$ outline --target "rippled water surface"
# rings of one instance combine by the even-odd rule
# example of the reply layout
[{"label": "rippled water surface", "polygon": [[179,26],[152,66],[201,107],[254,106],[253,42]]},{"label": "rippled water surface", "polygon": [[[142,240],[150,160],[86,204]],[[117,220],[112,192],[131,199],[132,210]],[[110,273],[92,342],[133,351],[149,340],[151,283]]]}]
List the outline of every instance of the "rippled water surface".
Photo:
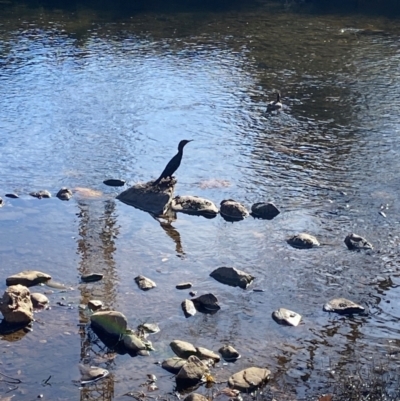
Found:
[{"label": "rippled water surface", "polygon": [[[46,272],[70,289],[50,293],[51,309],[37,313],[32,332],[1,337],[0,372],[23,381],[14,385],[0,379],[0,396],[15,394],[19,400],[31,400],[41,393],[50,400],[85,399],[122,400],[128,391],[143,391],[147,373],[157,374],[159,390],[153,396],[174,391],[174,378],[154,363],[172,355],[169,344],[175,338],[216,350],[229,342],[243,355],[236,364],[220,365],[212,372],[221,381],[242,368],[254,365],[270,367],[276,385],[295,389],[298,399],[330,386],[336,371],[361,363],[383,361],[396,370],[399,347],[399,271],[400,105],[400,22],[379,17],[308,14],[260,5],[243,10],[126,13],[123,17],[79,8],[74,11],[3,5],[0,13],[0,194],[5,201],[0,211],[0,291],[5,291],[5,277],[27,268]],[[217,203],[232,197],[250,208],[254,202],[273,201],[282,213],[272,221],[248,219],[232,224],[219,217],[209,220],[180,214],[171,224],[114,200],[120,190],[102,185],[105,178],[124,178],[130,184],[157,178],[182,138],[195,140],[186,146],[175,193],[200,195]],[[78,307],[93,298],[102,300],[107,308],[124,312],[132,329],[142,322],[157,322],[162,330],[151,337],[155,350],[148,358],[119,355],[107,363],[100,359],[107,351],[85,325],[89,318]],[[222,304],[219,313],[185,319],[179,305],[189,294],[175,289],[177,282],[191,281],[198,293],[213,292]],[[218,266],[234,266],[257,277],[248,291],[224,286],[208,276]],[[339,295],[363,304],[369,312],[365,316],[346,318],[322,312],[322,304]],[[79,389],[79,362],[105,366],[112,374],[97,385]],[[288,236],[304,231],[317,236],[323,246],[312,250],[295,250],[285,243]],[[281,306],[301,313],[304,322],[297,328],[277,326],[270,313]],[[374,252],[349,253],[342,240],[348,232],[356,232],[374,243]],[[38,200],[27,195],[33,190],[48,189],[55,195],[63,185],[75,189],[73,200],[63,203],[56,198]],[[154,280],[158,288],[140,293],[133,279],[140,273]],[[267,113],[265,108],[277,89],[282,92],[284,107],[281,112]],[[94,271],[106,275],[100,283],[80,284],[79,275]],[[3,198],[9,191],[20,194],[19,199]],[[51,290],[46,287],[34,287],[39,293]]]}]

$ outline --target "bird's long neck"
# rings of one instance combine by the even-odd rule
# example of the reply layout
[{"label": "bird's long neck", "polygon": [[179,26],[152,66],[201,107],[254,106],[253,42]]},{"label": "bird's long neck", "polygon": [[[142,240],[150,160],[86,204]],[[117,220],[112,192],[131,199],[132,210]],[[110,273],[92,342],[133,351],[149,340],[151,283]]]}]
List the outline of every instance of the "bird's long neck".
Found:
[{"label": "bird's long neck", "polygon": [[277,93],[277,102],[280,102],[280,95],[281,94]]}]

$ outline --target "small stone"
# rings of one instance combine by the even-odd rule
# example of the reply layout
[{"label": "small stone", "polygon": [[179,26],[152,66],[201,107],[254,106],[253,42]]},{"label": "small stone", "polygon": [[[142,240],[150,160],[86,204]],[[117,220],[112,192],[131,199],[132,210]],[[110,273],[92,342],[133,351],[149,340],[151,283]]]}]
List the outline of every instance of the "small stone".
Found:
[{"label": "small stone", "polygon": [[228,384],[230,388],[236,389],[242,392],[250,392],[260,387],[268,381],[271,375],[270,370],[265,368],[251,367],[236,373],[228,379]]},{"label": "small stone", "polygon": [[366,309],[362,306],[344,298],[337,298],[339,299],[334,299],[330,301],[323,306],[323,310],[327,312],[335,312],[339,314],[352,314],[363,313]]},{"label": "small stone", "polygon": [[219,213],[218,209],[213,202],[206,199],[195,196],[176,196],[171,203],[171,209],[176,212],[180,212],[192,215],[198,215],[210,218],[214,217]]},{"label": "small stone", "polygon": [[192,287],[192,283],[188,282],[184,282],[186,283],[181,283],[176,285],[176,289],[182,290],[184,289],[188,289]]},{"label": "small stone", "polygon": [[219,267],[213,271],[210,275],[212,277],[216,280],[222,283],[235,287],[239,287],[245,289],[251,284],[254,279],[254,277],[238,269],[231,267]]},{"label": "small stone", "polygon": [[86,283],[89,282],[93,282],[102,280],[103,276],[103,274],[99,273],[89,273],[81,276],[81,281]]},{"label": "small stone", "polygon": [[39,293],[31,293],[30,297],[31,297],[32,304],[34,308],[44,308],[49,302],[49,300],[46,295]]},{"label": "small stone", "polygon": [[242,220],[250,215],[249,214],[249,213],[245,207],[241,204],[231,199],[227,199],[229,200],[225,200],[221,201],[220,206],[220,213],[222,217],[226,220],[231,222],[236,221]]},{"label": "small stone", "polygon": [[356,234],[352,233],[348,235],[347,235],[344,241],[346,245],[349,250],[368,250],[368,249],[372,250],[373,248],[372,244],[370,243],[364,238]]},{"label": "small stone", "polygon": [[182,302],[181,306],[185,316],[187,318],[195,315],[197,311],[194,304],[191,300],[186,299]]},{"label": "small stone", "polygon": [[197,351],[195,347],[191,343],[179,340],[175,340],[170,343],[170,346],[173,351],[178,357],[187,359],[189,356],[198,354],[197,353]]},{"label": "small stone", "polygon": [[151,334],[158,333],[160,330],[158,324],[154,323],[145,323],[138,326],[138,331],[144,331],[142,332]]},{"label": "small stone", "polygon": [[219,362],[220,360],[220,356],[214,352],[210,350],[203,347],[197,347],[197,356],[201,359],[211,359],[215,362]]},{"label": "small stone", "polygon": [[134,279],[140,289],[144,291],[147,291],[155,287],[156,287],[156,283],[150,279],[147,278],[141,275],[139,275]]},{"label": "small stone", "polygon": [[89,309],[93,310],[91,311],[96,311],[102,308],[103,306],[103,302],[99,300],[89,300],[88,305]]},{"label": "small stone", "polygon": [[51,279],[51,276],[45,273],[38,271],[30,270],[26,270],[11,276],[6,279],[6,285],[9,286],[19,284],[28,287],[43,283]]},{"label": "small stone", "polygon": [[229,345],[224,345],[226,346],[221,347],[218,351],[221,355],[225,361],[229,362],[233,362],[240,358],[241,356],[235,348]]},{"label": "small stone", "polygon": [[275,311],[272,313],[272,317],[277,323],[285,325],[294,326],[298,326],[301,320],[301,315],[298,314],[285,308],[279,308],[279,309]]},{"label": "small stone", "polygon": [[256,203],[254,204],[253,204],[251,209],[252,213],[251,213],[253,217],[258,218],[269,220],[271,220],[281,213],[280,212],[276,206],[272,203]]},{"label": "small stone", "polygon": [[162,368],[170,372],[175,374],[179,372],[179,371],[182,367],[187,361],[188,360],[181,358],[177,357],[173,357],[167,359],[162,362]]},{"label": "small stone", "polygon": [[289,238],[287,241],[288,244],[295,248],[302,249],[307,249],[315,247],[319,247],[320,245],[319,241],[313,236],[305,233],[300,233]]},{"label": "small stone", "polygon": [[193,297],[197,295],[197,291],[190,291],[189,294],[192,298]]},{"label": "small stone", "polygon": [[73,195],[72,191],[69,189],[65,187],[62,187],[58,192],[56,196],[61,200],[66,201],[68,201]]},{"label": "small stone", "polygon": [[103,183],[108,186],[117,187],[121,187],[125,185],[126,181],[121,179],[106,179],[108,180],[104,180]]},{"label": "small stone", "polygon": [[4,195],[9,198],[15,199],[19,198],[18,194],[12,193],[8,193]]},{"label": "small stone", "polygon": [[197,310],[204,313],[216,313],[220,308],[217,297],[211,293],[208,293],[192,299],[192,301],[194,304]]},{"label": "small stone", "polygon": [[51,195],[49,191],[45,190],[39,190],[41,191],[31,192],[28,194],[39,199],[46,198],[51,198]]}]

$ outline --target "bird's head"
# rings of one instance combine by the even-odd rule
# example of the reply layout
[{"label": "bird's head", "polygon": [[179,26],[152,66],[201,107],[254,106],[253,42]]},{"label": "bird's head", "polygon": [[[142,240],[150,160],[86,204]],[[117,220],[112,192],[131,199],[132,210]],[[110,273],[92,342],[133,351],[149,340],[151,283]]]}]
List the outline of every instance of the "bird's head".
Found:
[{"label": "bird's head", "polygon": [[184,146],[188,143],[192,141],[193,140],[184,140],[180,141],[180,142],[178,146],[178,150],[181,151],[183,150]]}]

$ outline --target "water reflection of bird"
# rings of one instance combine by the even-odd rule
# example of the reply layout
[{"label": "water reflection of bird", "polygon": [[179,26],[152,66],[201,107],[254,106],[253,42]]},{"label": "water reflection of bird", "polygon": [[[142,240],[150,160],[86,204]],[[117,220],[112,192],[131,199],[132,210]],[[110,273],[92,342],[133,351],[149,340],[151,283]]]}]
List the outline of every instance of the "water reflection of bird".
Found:
[{"label": "water reflection of bird", "polygon": [[271,111],[278,110],[282,109],[282,105],[280,97],[280,92],[278,92],[276,93],[277,99],[276,101],[271,101],[267,106],[267,111]]},{"label": "water reflection of bird", "polygon": [[186,144],[192,141],[193,140],[181,140],[178,146],[178,152],[168,163],[158,179],[154,181],[152,185],[158,185],[162,179],[169,177],[173,177],[172,176],[179,167],[182,159],[183,153],[183,149]]}]

